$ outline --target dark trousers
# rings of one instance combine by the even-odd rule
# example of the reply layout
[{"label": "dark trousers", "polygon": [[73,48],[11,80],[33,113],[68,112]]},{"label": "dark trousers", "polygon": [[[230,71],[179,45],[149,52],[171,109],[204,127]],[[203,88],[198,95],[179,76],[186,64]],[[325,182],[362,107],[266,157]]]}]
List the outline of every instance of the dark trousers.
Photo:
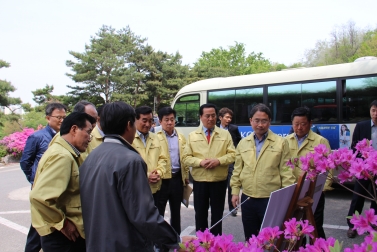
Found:
[{"label": "dark trousers", "polygon": [[[356,194],[353,194],[351,204],[349,209],[348,216],[352,216],[357,210],[360,215],[363,209],[365,198],[360,196]],[[359,179],[361,180],[355,181],[354,190],[354,191],[363,195],[367,195],[370,196],[359,183],[360,183],[373,194],[372,190],[371,181],[369,180]],[[377,205],[375,201],[372,201],[371,204],[370,208],[373,208],[377,213]],[[352,223],[351,224],[349,219],[347,219],[348,226],[352,229],[354,225]]]},{"label": "dark trousers", "polygon": [[[250,199],[245,202],[241,207],[243,228],[244,228],[245,241],[248,241],[252,235],[258,235],[260,230],[269,200],[269,198],[254,198],[250,197]],[[241,202],[243,202],[247,199],[247,195],[241,194]]]},{"label": "dark trousers", "polygon": [[85,239],[78,237],[75,242],[72,241],[67,238],[64,234],[57,230],[52,233],[48,235],[44,236],[41,236],[41,240],[43,252],[85,252],[86,250]]},{"label": "dark trousers", "polygon": [[314,213],[314,217],[317,230],[318,234],[318,237],[326,239],[325,233],[323,228],[324,216],[325,200],[325,196],[324,192],[322,192],[316,209]]},{"label": "dark trousers", "polygon": [[25,252],[39,252],[41,248],[41,239],[35,228],[31,225],[27,236],[27,239],[25,247]]},{"label": "dark trousers", "polygon": [[230,186],[230,180],[232,176],[234,168],[234,164],[230,164],[228,168],[227,186],[228,190],[228,201],[229,211],[231,211],[234,209],[231,199],[232,201],[232,190]]},{"label": "dark trousers", "polygon": [[159,192],[158,199],[158,205],[157,205],[160,215],[164,216],[166,207],[167,201],[169,201],[171,217],[170,222],[171,225],[179,235],[181,232],[181,217],[180,219],[181,204],[183,197],[183,184],[181,172],[173,175],[172,179],[163,179],[162,182],[161,188]]},{"label": "dark trousers", "polygon": [[[196,231],[204,231],[208,226],[208,215],[209,205],[211,208],[211,227],[216,223],[222,218],[224,210],[225,199],[227,184],[227,180],[216,182],[199,182],[194,180],[193,183],[195,217]],[[215,235],[222,235],[222,224],[221,222],[211,229],[210,232]]]}]

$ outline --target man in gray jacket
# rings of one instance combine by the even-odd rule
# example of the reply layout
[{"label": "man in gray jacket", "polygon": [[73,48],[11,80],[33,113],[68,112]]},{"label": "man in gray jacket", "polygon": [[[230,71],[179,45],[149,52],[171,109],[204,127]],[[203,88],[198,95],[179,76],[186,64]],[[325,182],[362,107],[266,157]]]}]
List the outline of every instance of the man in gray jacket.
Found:
[{"label": "man in gray jacket", "polygon": [[[171,226],[159,214],[158,209],[155,207],[153,197],[148,182],[146,164],[136,150],[131,145],[134,139],[136,130],[135,125],[135,111],[131,106],[123,102],[115,102],[104,105],[100,124],[105,135],[104,142],[92,151],[80,168],[80,190],[87,251],[153,251],[153,244],[161,244],[171,249],[179,249],[180,238]],[[185,237],[183,241],[190,240]]]}]

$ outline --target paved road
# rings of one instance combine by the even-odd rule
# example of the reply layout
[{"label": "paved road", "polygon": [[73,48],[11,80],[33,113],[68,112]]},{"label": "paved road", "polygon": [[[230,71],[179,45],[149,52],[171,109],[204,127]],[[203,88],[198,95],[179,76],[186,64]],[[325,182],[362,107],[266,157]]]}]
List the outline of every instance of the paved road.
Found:
[{"label": "paved road", "polygon": [[[23,251],[28,230],[30,223],[30,214],[28,196],[30,188],[28,183],[19,167],[19,164],[11,164],[4,166],[0,166],[0,251],[7,252],[16,252]],[[347,228],[345,218],[347,214],[350,201],[352,195],[347,190],[338,189],[327,193],[326,197],[325,230],[327,236],[331,236],[344,242],[344,247],[351,247],[353,243],[361,243],[364,238],[361,235],[354,239],[350,239],[346,237],[346,232]],[[230,216],[223,221],[223,233],[228,234],[233,234],[235,241],[244,241],[241,217],[241,212],[235,217]],[[193,203],[191,198],[189,208],[182,207],[182,234],[195,234],[194,215]],[[167,206],[166,219],[169,220],[169,211]],[[228,213],[226,207],[224,214]]]}]

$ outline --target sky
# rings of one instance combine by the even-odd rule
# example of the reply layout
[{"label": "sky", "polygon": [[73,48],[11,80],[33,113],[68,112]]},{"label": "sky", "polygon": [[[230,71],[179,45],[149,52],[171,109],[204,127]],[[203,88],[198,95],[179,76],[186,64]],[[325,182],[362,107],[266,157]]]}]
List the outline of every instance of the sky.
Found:
[{"label": "sky", "polygon": [[248,53],[255,52],[262,52],[264,57],[272,61],[289,65],[299,61],[303,58],[305,50],[314,48],[316,41],[328,39],[331,32],[338,26],[344,25],[351,20],[361,29],[377,29],[376,0],[318,0],[314,1],[272,0],[257,1],[253,0],[212,1],[206,0],[156,0],[152,1],[140,0],[63,0],[39,0],[35,1],[25,0],[0,0],[0,58],[10,63],[12,67],[0,69],[0,79],[9,81],[18,89],[10,94],[34,105],[32,91],[43,87],[47,84],[55,86],[53,94],[58,95],[66,94],[70,90],[67,85],[77,85],[66,75],[70,70],[66,65],[66,60],[74,60],[68,51],[84,52],[84,47],[103,25],[110,26],[118,30],[128,25],[135,34],[148,39],[148,43],[155,49],[171,53],[179,52],[183,57],[183,63],[192,65],[200,56],[203,51],[207,52],[214,48],[233,46],[235,42],[244,43]]}]

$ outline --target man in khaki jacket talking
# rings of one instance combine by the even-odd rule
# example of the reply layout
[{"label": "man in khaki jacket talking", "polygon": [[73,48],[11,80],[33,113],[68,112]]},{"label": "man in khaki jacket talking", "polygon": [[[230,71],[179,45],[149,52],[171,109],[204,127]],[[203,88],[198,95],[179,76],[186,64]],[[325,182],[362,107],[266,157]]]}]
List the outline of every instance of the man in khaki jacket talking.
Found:
[{"label": "man in khaki jacket talking", "polygon": [[[226,191],[227,185],[228,165],[234,162],[235,156],[235,150],[231,136],[228,131],[221,129],[215,125],[217,117],[217,110],[214,104],[203,104],[199,110],[200,118],[202,125],[196,130],[189,134],[187,144],[184,153],[184,157],[183,161],[186,166],[192,167],[193,186],[194,194],[194,202],[196,230],[204,231],[208,226],[208,213],[209,205],[211,208],[211,226],[218,222],[222,218],[224,209]],[[222,234],[222,225],[220,222],[210,230],[215,235]]]},{"label": "man in khaki jacket talking", "polygon": [[291,169],[286,166],[289,156],[289,148],[287,140],[275,134],[269,129],[271,118],[271,113],[269,108],[263,104],[257,104],[250,110],[250,123],[254,131],[252,134],[241,140],[236,149],[236,157],[234,169],[230,184],[232,188],[232,202],[234,207],[240,203],[239,194],[242,186],[243,191],[241,197],[241,202],[245,201],[249,196],[250,198],[241,207],[244,232],[246,241],[253,235],[257,235],[261,226],[267,206],[271,192],[290,185],[295,182],[295,178]]},{"label": "man in khaki jacket talking", "polygon": [[79,182],[79,155],[85,151],[91,139],[92,124],[95,123],[95,119],[87,114],[78,112],[73,112],[63,120],[60,130],[60,137],[49,147],[40,160],[37,171],[32,190],[30,194],[32,224],[41,237],[41,243],[43,251],[47,252],[52,251],[85,251],[85,239],[80,197]]}]

